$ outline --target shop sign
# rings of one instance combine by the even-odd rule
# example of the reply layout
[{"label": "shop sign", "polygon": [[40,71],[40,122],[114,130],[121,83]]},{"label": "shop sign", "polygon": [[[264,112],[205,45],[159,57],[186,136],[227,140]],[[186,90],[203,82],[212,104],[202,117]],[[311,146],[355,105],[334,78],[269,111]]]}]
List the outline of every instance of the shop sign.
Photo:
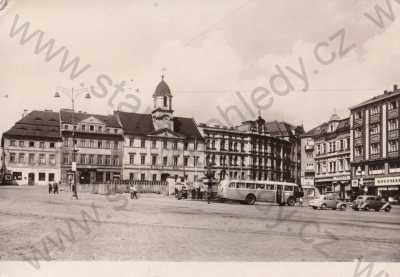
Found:
[{"label": "shop sign", "polygon": [[354,187],[358,187],[359,186],[358,179],[353,179],[351,183],[351,186]]},{"label": "shop sign", "polygon": [[72,171],[75,172],[76,172],[77,169],[76,162],[72,162]]},{"label": "shop sign", "polygon": [[341,176],[334,176],[333,179],[339,181],[345,181],[350,180],[350,176],[348,175],[345,175]]},{"label": "shop sign", "polygon": [[390,177],[376,178],[375,183],[376,186],[400,186],[400,176],[396,176],[394,177]]}]

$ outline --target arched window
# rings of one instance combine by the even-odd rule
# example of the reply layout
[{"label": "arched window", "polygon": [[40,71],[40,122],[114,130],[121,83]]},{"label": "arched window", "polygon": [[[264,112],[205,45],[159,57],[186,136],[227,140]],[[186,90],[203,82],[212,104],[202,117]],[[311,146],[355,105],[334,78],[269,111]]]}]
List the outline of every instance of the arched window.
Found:
[{"label": "arched window", "polygon": [[164,107],[167,107],[167,99],[168,101],[167,96],[164,96],[163,100],[164,104]]}]

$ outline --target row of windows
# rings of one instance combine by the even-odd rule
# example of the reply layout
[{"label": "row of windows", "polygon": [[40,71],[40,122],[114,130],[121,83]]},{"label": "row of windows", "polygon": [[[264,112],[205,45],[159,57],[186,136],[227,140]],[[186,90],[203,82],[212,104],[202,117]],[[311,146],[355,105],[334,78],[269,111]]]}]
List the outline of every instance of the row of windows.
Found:
[{"label": "row of windows", "polygon": [[[253,183],[235,182],[231,182],[228,187],[230,188],[243,189],[248,189],[267,190],[274,191],[278,188],[278,185],[270,184],[257,184]],[[284,191],[294,191],[294,188],[295,186],[284,185],[283,188]],[[282,187],[280,184],[279,186]]]},{"label": "row of windows", "polygon": [[[53,182],[55,179],[55,174],[53,173],[48,173],[48,174],[41,172],[39,172],[38,175],[38,180],[41,181],[46,181]],[[13,172],[13,179],[16,180],[22,180],[22,172]],[[46,174],[48,178],[46,180]]]},{"label": "row of windows", "polygon": [[[24,153],[18,153],[18,155],[14,152],[10,152],[9,157],[9,162],[11,163],[26,164],[24,163],[32,164],[47,165],[45,164],[54,165],[56,164],[56,156],[55,154],[51,154],[47,155],[43,153],[36,154],[34,153],[30,153],[27,155]],[[35,158],[37,157],[38,159]]]},{"label": "row of windows", "polygon": [[346,171],[350,170],[350,160],[351,159],[348,158],[344,159],[339,159],[335,161],[329,161],[317,162],[316,167],[317,174],[326,173],[334,173],[339,172]]},{"label": "row of windows", "polygon": [[[387,106],[389,111],[392,110],[397,109],[399,105],[398,101],[397,100],[393,100],[389,102]],[[376,105],[370,108],[370,114],[373,115],[379,114],[381,111],[381,107],[377,105]],[[361,111],[359,111],[355,113],[355,119],[358,120],[363,118],[363,112]]]},{"label": "row of windows", "polygon": [[33,147],[46,148],[55,148],[55,142],[51,142],[39,141],[40,142],[32,141],[28,141],[20,140],[18,141],[14,140],[10,140],[9,142],[9,146],[13,146],[13,147],[17,146],[22,148],[23,147],[28,147],[35,148]]},{"label": "row of windows", "polygon": [[[146,174],[144,173],[140,173],[140,176],[138,173],[138,176],[139,180],[144,181],[146,181]],[[161,179],[161,175],[160,174],[160,179],[158,179],[158,175],[156,174],[152,174],[151,176],[151,180],[154,181],[156,181]],[[130,181],[136,180],[136,178],[135,173],[130,173],[129,176],[129,180],[132,180]],[[193,181],[196,182],[198,181],[198,175],[194,175],[193,177]],[[178,179],[178,175],[175,175],[175,179]],[[187,177],[189,176],[185,175],[185,179],[189,178]]]},{"label": "row of windows", "polygon": [[[154,166],[158,164],[158,155],[153,154],[155,155],[151,155],[151,165],[153,165]],[[136,154],[134,153],[130,153],[129,156],[129,164],[131,164],[131,165],[135,164],[135,158]],[[140,162],[141,166],[146,164],[146,159],[147,155],[145,154],[140,154]],[[178,166],[179,158],[178,154],[172,157],[173,166]],[[194,167],[198,166],[199,161],[199,157],[194,155],[193,160],[193,165]],[[162,163],[163,167],[168,165],[168,156],[163,156],[162,159]],[[183,157],[184,166],[188,166],[189,164],[189,159],[188,155]]]},{"label": "row of windows", "polygon": [[340,139],[340,140],[317,144],[317,150],[316,154],[318,155],[328,153],[333,153],[337,151],[349,150],[350,146],[350,138],[345,138],[347,139]]},{"label": "row of windows", "polygon": [[[388,152],[398,152],[399,150],[399,144],[398,140],[391,140],[389,141],[388,142]],[[373,156],[374,155],[380,154],[381,150],[381,145],[378,141],[378,143],[372,143],[370,146],[370,152]],[[362,145],[354,147],[356,148],[354,153],[356,157],[361,156],[364,154],[363,147]]]},{"label": "row of windows", "polygon": [[[111,157],[111,155],[100,155],[88,154],[90,155],[84,154],[78,154],[76,160],[79,164],[96,165],[108,165],[119,166],[119,156],[117,155]],[[72,155],[68,153],[64,153],[63,158],[63,163],[68,165],[72,163]]]},{"label": "row of windows", "polygon": [[101,140],[93,140],[81,139],[77,140],[67,139],[63,141],[64,147],[72,147],[73,145],[74,144],[79,146],[77,147],[86,148],[109,149],[120,149],[122,145],[122,144],[117,141]]},{"label": "row of windows", "polygon": [[[68,130],[72,129],[75,131],[90,132],[107,133],[111,133],[111,129],[109,128],[103,128],[103,126],[101,126],[89,125],[81,124],[79,127],[76,125],[73,126],[68,124],[64,124],[64,130]],[[113,131],[114,134],[118,134],[120,129],[114,128]]]},{"label": "row of windows", "polygon": [[[150,142],[151,144],[151,148],[157,148],[157,141],[156,139],[146,140],[145,138],[141,138],[140,141],[140,146],[141,148],[145,148],[146,146],[146,142]],[[134,138],[130,138],[129,141],[129,147],[135,147],[135,140]],[[168,147],[168,140],[162,140],[162,147],[165,149],[169,148]],[[190,143],[186,141],[183,144],[183,148],[184,150],[188,150],[190,145]],[[172,144],[172,149],[178,149],[178,141],[173,141]],[[195,140],[195,142],[193,142],[193,149],[196,150],[198,149],[198,144]]]}]

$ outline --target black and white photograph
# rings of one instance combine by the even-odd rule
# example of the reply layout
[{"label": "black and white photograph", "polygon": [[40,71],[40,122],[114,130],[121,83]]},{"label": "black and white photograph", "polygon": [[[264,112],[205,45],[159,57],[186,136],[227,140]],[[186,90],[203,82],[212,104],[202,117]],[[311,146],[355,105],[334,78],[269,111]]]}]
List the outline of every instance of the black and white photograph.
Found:
[{"label": "black and white photograph", "polygon": [[0,0],[0,277],[29,276],[229,276],[308,276],[395,277],[400,273],[400,0],[116,0],[56,0]]}]

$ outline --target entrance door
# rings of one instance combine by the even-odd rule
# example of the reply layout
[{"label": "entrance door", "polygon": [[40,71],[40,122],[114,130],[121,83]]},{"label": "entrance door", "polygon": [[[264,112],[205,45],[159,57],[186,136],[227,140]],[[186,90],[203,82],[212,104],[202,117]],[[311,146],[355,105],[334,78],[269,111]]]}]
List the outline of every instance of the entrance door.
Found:
[{"label": "entrance door", "polygon": [[282,196],[283,196],[282,193],[282,185],[277,185],[276,196],[276,201],[278,204],[282,204],[283,201]]},{"label": "entrance door", "polygon": [[90,172],[88,171],[81,171],[79,177],[80,175],[80,182],[78,183],[83,184],[90,184]]},{"label": "entrance door", "polygon": [[28,176],[28,185],[34,185],[35,181],[35,177],[34,173],[29,173]]},{"label": "entrance door", "polygon": [[161,175],[161,181],[166,181],[169,176],[169,174],[168,173],[164,173],[162,174]]}]

